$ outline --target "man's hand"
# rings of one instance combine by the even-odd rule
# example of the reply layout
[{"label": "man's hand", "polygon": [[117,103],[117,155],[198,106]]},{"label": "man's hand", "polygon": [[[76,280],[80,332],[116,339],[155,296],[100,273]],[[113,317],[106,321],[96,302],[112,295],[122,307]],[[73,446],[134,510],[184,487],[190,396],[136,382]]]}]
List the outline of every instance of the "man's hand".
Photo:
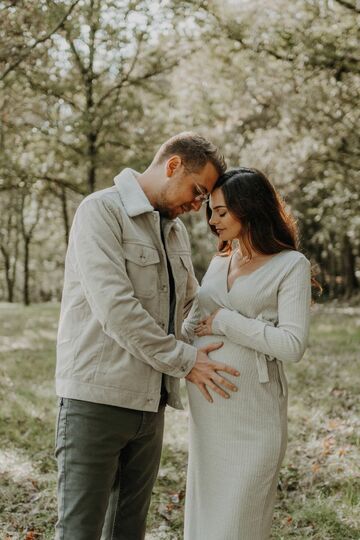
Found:
[{"label": "man's hand", "polygon": [[216,362],[212,362],[208,357],[209,352],[219,349],[224,344],[220,343],[216,343],[203,348],[199,349],[195,365],[185,378],[196,385],[207,400],[211,403],[214,401],[208,391],[207,387],[217,393],[224,398],[228,398],[231,396],[220,387],[223,386],[229,390],[236,392],[238,388],[232,383],[218,374],[218,371],[223,371],[235,376],[239,376],[240,374],[236,369],[222,363]]}]

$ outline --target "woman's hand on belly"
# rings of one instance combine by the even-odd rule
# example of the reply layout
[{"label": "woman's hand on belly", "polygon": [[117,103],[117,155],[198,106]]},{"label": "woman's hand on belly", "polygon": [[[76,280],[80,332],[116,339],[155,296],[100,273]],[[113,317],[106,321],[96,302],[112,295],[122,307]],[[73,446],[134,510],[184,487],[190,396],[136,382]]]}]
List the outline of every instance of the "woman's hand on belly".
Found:
[{"label": "woman's hand on belly", "polygon": [[212,328],[212,324],[213,320],[218,312],[221,308],[218,308],[206,318],[200,321],[194,330],[195,334],[198,336],[212,335],[213,333]]}]

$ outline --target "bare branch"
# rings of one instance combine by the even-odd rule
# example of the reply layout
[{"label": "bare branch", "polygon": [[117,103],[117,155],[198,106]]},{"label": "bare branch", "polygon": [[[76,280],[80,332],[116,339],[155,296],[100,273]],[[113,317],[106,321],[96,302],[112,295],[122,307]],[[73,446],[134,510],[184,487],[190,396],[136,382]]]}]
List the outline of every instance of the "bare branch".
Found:
[{"label": "bare branch", "polygon": [[121,89],[124,84],[129,78],[135,67],[139,56],[143,39],[143,34],[141,34],[139,39],[138,39],[136,51],[133,58],[128,70],[126,74],[122,76],[120,80],[117,84],[112,87],[100,97],[96,104],[97,109],[113,92]]},{"label": "bare branch", "polygon": [[26,71],[20,69],[19,73],[26,78],[30,86],[34,90],[38,90],[41,92],[45,92],[47,96],[52,96],[58,99],[62,99],[63,101],[67,103],[76,110],[82,113],[84,112],[81,108],[72,98],[53,87],[46,86],[46,88],[40,83],[35,81]]},{"label": "bare branch", "polygon": [[32,177],[38,180],[42,180],[59,185],[61,187],[65,187],[74,192],[85,196],[87,193],[86,189],[83,188],[65,180],[60,178],[53,177],[46,175],[32,175]]},{"label": "bare branch", "polygon": [[75,46],[75,45],[68,32],[67,33],[67,39],[69,43],[70,47],[71,50],[75,59],[75,61],[82,75],[85,76],[87,72],[87,70],[84,64],[83,63],[81,58]]},{"label": "bare branch", "polygon": [[109,140],[105,140],[98,144],[97,145],[97,149],[98,149],[107,145],[124,148],[128,150],[132,149],[131,145],[125,143],[121,141]]},{"label": "bare branch", "polygon": [[56,26],[45,35],[43,37],[39,38],[19,56],[19,58],[9,65],[0,76],[0,81],[5,79],[8,74],[19,66],[31,53],[38,45],[45,42],[62,27],[80,0],[75,0],[62,18]]},{"label": "bare branch", "polygon": [[346,0],[335,0],[337,3],[348,9],[357,13],[360,13],[360,9],[358,6],[358,2],[356,2],[356,5],[354,5],[350,2]]}]

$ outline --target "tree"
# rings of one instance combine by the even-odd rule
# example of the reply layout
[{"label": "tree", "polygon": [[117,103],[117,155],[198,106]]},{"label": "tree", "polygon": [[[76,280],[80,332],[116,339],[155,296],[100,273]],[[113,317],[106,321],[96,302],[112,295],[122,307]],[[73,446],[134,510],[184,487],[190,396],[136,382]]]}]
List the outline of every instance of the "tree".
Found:
[{"label": "tree", "polygon": [[18,194],[6,193],[2,194],[2,201],[6,202],[0,214],[0,251],[3,259],[4,265],[5,281],[7,289],[7,302],[14,302],[18,262],[19,262],[19,248],[20,232],[19,213],[20,207]]},{"label": "tree", "polygon": [[[258,167],[266,172],[286,197],[299,221],[305,253],[321,265],[325,288],[332,294],[351,294],[358,289],[357,267],[359,226],[358,221],[360,192],[359,173],[359,147],[357,94],[360,85],[357,49],[359,21],[358,9],[349,2],[310,2],[298,0],[290,4],[279,0],[276,5],[259,2],[232,4],[231,10],[216,2],[201,2],[201,8],[217,27],[207,49],[200,50],[191,67],[182,66],[184,80],[192,82],[182,89],[186,111],[194,106],[211,118],[214,129],[222,134],[222,145],[231,165],[244,164]],[[187,69],[191,70],[192,77],[184,75]],[[216,55],[215,61],[210,61],[210,55]]]},{"label": "tree", "polygon": [[2,37],[2,47],[0,57],[0,81],[4,80],[24,62],[33,62],[35,57],[36,49],[38,49],[63,27],[65,21],[69,19],[73,10],[80,0],[75,0],[71,3],[65,2],[56,3],[51,1],[44,0],[35,3],[27,0],[23,0],[15,2],[14,0],[6,0],[1,2],[0,7],[0,30]]}]

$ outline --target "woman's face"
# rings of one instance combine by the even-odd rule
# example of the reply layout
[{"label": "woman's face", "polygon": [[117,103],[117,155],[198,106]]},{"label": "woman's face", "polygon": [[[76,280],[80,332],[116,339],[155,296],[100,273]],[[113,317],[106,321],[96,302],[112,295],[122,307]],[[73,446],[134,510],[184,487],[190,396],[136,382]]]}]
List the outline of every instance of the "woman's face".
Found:
[{"label": "woman's face", "polygon": [[236,238],[239,238],[241,229],[241,223],[231,215],[227,208],[221,188],[218,188],[211,193],[209,204],[210,204],[211,213],[211,217],[209,221],[210,225],[214,226],[221,241],[230,241]]}]

